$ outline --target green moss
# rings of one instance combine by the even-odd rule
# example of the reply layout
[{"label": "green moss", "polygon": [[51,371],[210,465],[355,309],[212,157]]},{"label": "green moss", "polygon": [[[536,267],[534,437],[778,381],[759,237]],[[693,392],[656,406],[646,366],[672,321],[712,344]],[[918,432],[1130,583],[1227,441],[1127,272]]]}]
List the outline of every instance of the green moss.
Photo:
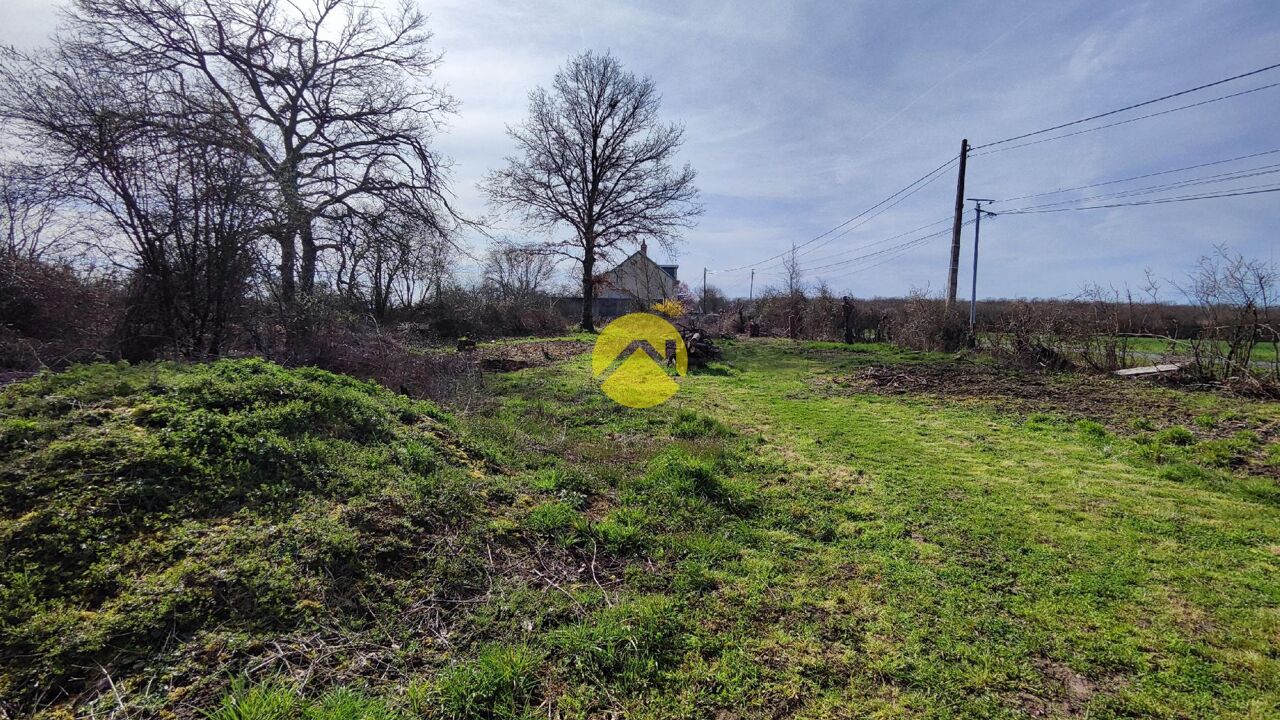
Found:
[{"label": "green moss", "polygon": [[[0,667],[8,681],[0,691],[18,703],[80,691],[89,680],[78,668],[101,665],[123,682],[177,636],[189,637],[206,630],[268,634],[312,626],[322,615],[339,622],[347,613],[339,599],[364,595],[396,596],[406,562],[423,557],[432,535],[470,523],[479,505],[466,453],[447,416],[428,403],[412,401],[371,384],[313,369],[289,370],[257,359],[197,365],[84,365],[8,387],[0,397],[0,409],[6,416],[0,462],[0,494],[4,508],[0,528],[0,576],[8,578],[0,603],[6,629],[0,635]],[[465,554],[453,557],[451,583],[470,582]]]}]

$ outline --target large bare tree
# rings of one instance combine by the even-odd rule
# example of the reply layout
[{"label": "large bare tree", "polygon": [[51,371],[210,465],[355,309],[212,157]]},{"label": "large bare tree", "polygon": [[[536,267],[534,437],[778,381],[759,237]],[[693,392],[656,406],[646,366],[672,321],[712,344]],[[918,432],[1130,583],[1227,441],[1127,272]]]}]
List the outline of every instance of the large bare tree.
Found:
[{"label": "large bare tree", "polygon": [[[157,78],[169,91],[185,98],[182,132],[197,132],[199,142],[243,152],[274,186],[276,214],[268,232],[278,244],[280,297],[290,302],[297,291],[310,292],[315,280],[318,254],[336,247],[316,234],[318,220],[329,214],[360,212],[360,200],[376,197],[380,206],[395,203],[442,232],[451,222],[441,160],[429,143],[443,118],[454,111],[454,99],[428,81],[441,56],[430,49],[424,16],[407,0],[385,15],[360,0],[76,0],[69,12],[66,40],[125,72]],[[193,127],[190,117],[227,118]],[[162,113],[149,119],[160,126],[171,125]]]},{"label": "large bare tree", "polygon": [[540,246],[542,251],[571,257],[582,265],[582,327],[594,331],[593,313],[595,264],[617,247],[651,239],[671,248],[680,229],[687,227],[702,210],[696,202],[695,172],[687,165],[673,168],[672,159],[682,142],[683,128],[658,121],[660,98],[653,80],[627,72],[613,55],[588,51],[571,59],[555,76],[551,89],[539,88],[530,94],[529,116],[520,126],[507,128],[519,153],[506,159],[506,166],[490,173],[482,185],[495,207],[517,214],[528,227],[546,230],[568,229],[569,236],[555,236]]}]

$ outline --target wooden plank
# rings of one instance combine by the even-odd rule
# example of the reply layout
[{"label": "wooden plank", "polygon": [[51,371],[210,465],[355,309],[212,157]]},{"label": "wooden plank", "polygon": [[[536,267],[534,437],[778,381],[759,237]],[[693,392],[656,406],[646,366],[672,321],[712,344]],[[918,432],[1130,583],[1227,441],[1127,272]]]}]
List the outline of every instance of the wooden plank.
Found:
[{"label": "wooden plank", "polygon": [[1151,366],[1146,366],[1117,370],[1114,374],[1121,376],[1132,377],[1152,375],[1176,372],[1182,368],[1182,364],[1159,364]]}]

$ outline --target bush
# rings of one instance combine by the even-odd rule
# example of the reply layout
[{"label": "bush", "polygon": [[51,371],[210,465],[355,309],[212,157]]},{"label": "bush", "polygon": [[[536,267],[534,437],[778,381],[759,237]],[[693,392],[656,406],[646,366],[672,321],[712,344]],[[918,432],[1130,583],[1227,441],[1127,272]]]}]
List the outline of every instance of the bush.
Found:
[{"label": "bush", "polygon": [[915,350],[928,351],[953,351],[963,346],[968,334],[967,322],[958,308],[954,307],[948,311],[943,300],[929,298],[919,291],[913,291],[903,305],[893,326],[892,340],[895,344]]},{"label": "bush", "polygon": [[683,303],[676,299],[665,299],[652,305],[653,311],[669,318],[676,319],[682,317],[686,313]]},{"label": "bush", "polygon": [[96,355],[113,356],[115,348],[112,333],[119,323],[121,311],[119,289],[107,280],[85,280],[69,266],[22,259],[0,252],[0,368],[35,370],[45,366],[59,368],[71,363],[92,360]]}]

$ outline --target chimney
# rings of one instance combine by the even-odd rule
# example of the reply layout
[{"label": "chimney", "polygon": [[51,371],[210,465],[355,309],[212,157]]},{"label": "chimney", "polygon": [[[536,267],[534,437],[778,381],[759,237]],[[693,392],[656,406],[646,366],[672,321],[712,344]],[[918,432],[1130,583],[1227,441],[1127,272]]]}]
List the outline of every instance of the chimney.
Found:
[{"label": "chimney", "polygon": [[643,256],[647,257],[647,241],[642,239],[640,248],[640,252]]}]

